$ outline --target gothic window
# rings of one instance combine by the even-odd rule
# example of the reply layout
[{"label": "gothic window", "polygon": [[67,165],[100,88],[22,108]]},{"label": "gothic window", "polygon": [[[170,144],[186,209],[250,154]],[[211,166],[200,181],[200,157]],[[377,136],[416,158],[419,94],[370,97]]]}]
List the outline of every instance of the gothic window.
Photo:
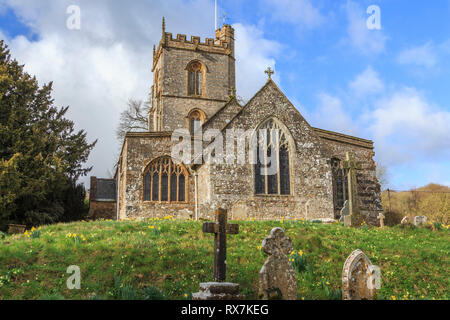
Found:
[{"label": "gothic window", "polygon": [[341,209],[342,209],[346,200],[348,200],[348,180],[347,178],[348,170],[343,168],[342,167],[340,159],[336,158],[332,158],[331,163],[333,182],[333,196],[335,212],[335,216],[338,217]]},{"label": "gothic window", "polygon": [[189,127],[189,131],[192,136],[196,131],[201,129],[201,127],[205,120],[205,115],[202,111],[198,109],[195,109],[188,114],[188,118],[189,124],[188,122]]},{"label": "gothic window", "polygon": [[187,180],[187,172],[185,168],[180,165],[176,165],[169,157],[164,157],[152,161],[147,167],[144,173],[144,201],[182,202],[186,201],[187,196],[186,194],[187,190],[186,186]]},{"label": "gothic window", "polygon": [[188,94],[191,95],[195,95],[200,96],[202,95],[203,77],[203,69],[204,69],[201,63],[197,61],[194,61],[189,64],[187,68],[188,74]]},{"label": "gothic window", "polygon": [[[255,194],[278,195],[287,195],[291,194],[290,185],[290,148],[287,134],[277,121],[271,119],[262,124],[256,131],[261,142],[261,137],[262,129],[266,129],[266,137],[265,146],[258,142],[257,149],[257,160],[254,166],[254,172]],[[268,163],[268,159],[272,159],[272,163]],[[274,138],[278,135],[278,141]],[[261,154],[265,158],[261,159]]]}]

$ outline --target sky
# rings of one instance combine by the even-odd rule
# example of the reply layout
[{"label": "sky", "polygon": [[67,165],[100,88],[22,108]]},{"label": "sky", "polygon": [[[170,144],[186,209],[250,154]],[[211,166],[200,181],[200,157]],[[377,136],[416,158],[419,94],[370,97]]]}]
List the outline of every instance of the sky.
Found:
[{"label": "sky", "polygon": [[[375,160],[388,169],[388,188],[404,190],[425,185],[432,182],[450,186],[450,0],[419,1],[401,0],[341,0],[227,0],[218,0],[219,26],[225,22],[235,27],[236,49],[237,94],[247,100],[266,82],[264,71],[269,65],[275,72],[273,79],[293,104],[312,126],[374,140]],[[161,36],[161,18],[165,16],[167,32],[199,36],[203,39],[214,35],[214,0],[57,0],[0,0],[0,39],[5,39],[13,56],[42,84],[52,81],[56,106],[70,106],[67,116],[75,122],[76,128],[86,130],[90,141],[99,140],[86,165],[94,167],[90,175],[108,178],[117,160],[121,144],[115,134],[121,112],[129,99],[145,100],[148,96],[153,77],[151,70],[153,45],[158,44]],[[73,5],[80,10],[79,29],[75,23]],[[80,180],[89,188],[89,177]]]}]

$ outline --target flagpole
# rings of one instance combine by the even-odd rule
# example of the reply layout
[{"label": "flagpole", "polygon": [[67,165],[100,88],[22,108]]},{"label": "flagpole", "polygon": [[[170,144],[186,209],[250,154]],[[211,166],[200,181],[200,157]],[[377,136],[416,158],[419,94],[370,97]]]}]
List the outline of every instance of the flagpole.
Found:
[{"label": "flagpole", "polygon": [[217,29],[217,0],[215,0],[215,26],[214,33]]}]

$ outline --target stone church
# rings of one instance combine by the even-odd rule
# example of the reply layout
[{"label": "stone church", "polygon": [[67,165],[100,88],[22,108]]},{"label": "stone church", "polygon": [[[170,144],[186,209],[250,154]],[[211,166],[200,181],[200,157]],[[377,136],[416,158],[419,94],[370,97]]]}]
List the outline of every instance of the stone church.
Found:
[{"label": "stone church", "polygon": [[[219,207],[228,209],[230,219],[316,219],[329,220],[339,218],[340,211],[348,197],[348,186],[345,167],[346,153],[351,152],[360,165],[356,175],[356,204],[361,214],[376,225],[378,213],[382,210],[379,184],[376,178],[373,141],[312,127],[272,80],[270,67],[266,72],[268,76],[267,83],[243,106],[235,98],[235,48],[234,29],[229,25],[224,25],[215,31],[215,38],[207,38],[203,43],[199,37],[193,36],[189,39],[183,34],[174,35],[165,31],[165,24],[163,19],[162,34],[158,47],[154,47],[152,69],[154,77],[151,93],[151,108],[148,117],[148,132],[128,132],[124,140],[114,179],[98,179],[91,176],[91,217],[111,217],[115,219],[172,216],[180,218],[210,219],[213,211]],[[267,147],[277,169],[275,173],[265,174],[260,161],[239,163],[197,161],[193,164],[183,163],[171,157],[172,148],[180,141],[172,139],[174,130],[183,129],[192,136],[189,142],[195,143],[195,138],[211,129],[224,134],[223,143],[229,138],[225,133],[231,129],[256,132],[261,129],[278,130],[280,142],[276,148]],[[270,138],[265,141],[270,144]]]}]

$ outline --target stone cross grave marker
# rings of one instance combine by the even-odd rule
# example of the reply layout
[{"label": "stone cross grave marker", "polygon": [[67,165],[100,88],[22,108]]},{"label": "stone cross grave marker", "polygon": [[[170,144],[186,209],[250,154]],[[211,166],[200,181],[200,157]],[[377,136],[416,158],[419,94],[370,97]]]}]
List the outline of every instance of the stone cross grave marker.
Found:
[{"label": "stone cross grave marker", "polygon": [[344,216],[344,226],[359,226],[362,221],[359,211],[357,197],[357,188],[356,171],[361,169],[361,163],[356,161],[355,158],[354,153],[350,152],[346,152],[346,161],[343,161],[343,168],[348,170],[347,178],[348,180],[348,196],[349,214],[346,216]]},{"label": "stone cross grave marker", "polygon": [[200,291],[192,294],[192,300],[241,300],[246,299],[244,295],[239,294],[239,284],[234,283],[224,282],[226,278],[226,234],[237,234],[239,230],[239,226],[236,224],[227,224],[227,210],[223,209],[218,209],[215,213],[215,218],[216,222],[207,222],[203,224],[203,232],[208,233],[214,233],[215,237],[214,248],[214,282],[210,282],[200,283]]},{"label": "stone cross grave marker", "polygon": [[377,289],[376,286],[377,285],[376,270],[366,255],[359,249],[352,252],[346,260],[344,264],[342,275],[342,296],[343,300],[372,300],[374,297]]},{"label": "stone cross grave marker", "polygon": [[203,233],[214,233],[214,281],[218,281],[221,282],[226,280],[226,234],[238,234],[239,230],[239,225],[235,224],[227,224],[227,210],[221,208],[215,211],[215,218],[216,222],[205,222],[203,225]]},{"label": "stone cross grave marker", "polygon": [[262,251],[269,255],[259,273],[259,297],[266,300],[270,299],[297,300],[297,274],[287,256],[293,249],[293,244],[290,238],[288,237],[283,229],[278,227],[271,230],[270,235],[262,241]]},{"label": "stone cross grave marker", "polygon": [[379,212],[377,219],[381,220],[380,221],[380,228],[383,228],[384,226],[384,221],[385,217],[383,213],[381,212]]}]

